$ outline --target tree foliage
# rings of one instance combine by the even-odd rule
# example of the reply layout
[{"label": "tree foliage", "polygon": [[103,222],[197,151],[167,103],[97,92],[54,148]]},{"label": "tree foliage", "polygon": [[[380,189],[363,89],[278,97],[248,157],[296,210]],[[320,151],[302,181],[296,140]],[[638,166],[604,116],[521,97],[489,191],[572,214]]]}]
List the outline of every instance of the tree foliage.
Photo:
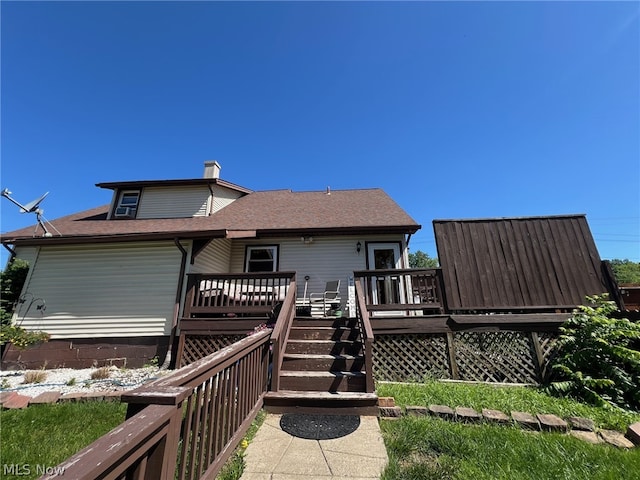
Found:
[{"label": "tree foliage", "polygon": [[14,258],[0,274],[0,346],[10,343],[19,349],[23,349],[39,343],[46,342],[49,338],[48,333],[37,331],[28,331],[17,325],[11,324],[12,317],[26,279],[29,268],[28,262],[18,258]]},{"label": "tree foliage", "polygon": [[627,259],[622,260],[618,259],[612,259],[610,263],[618,284],[640,284],[640,262],[634,262]]},{"label": "tree foliage", "polygon": [[552,368],[561,377],[549,386],[552,391],[573,396],[598,406],[616,406],[621,408],[640,411],[640,333],[640,325],[623,318],[612,318],[611,314],[617,311],[616,305],[606,295],[587,297],[588,305],[580,306],[569,320],[560,328],[561,334],[557,344],[558,355]]},{"label": "tree foliage", "polygon": [[27,261],[15,257],[0,274],[0,319],[2,324],[9,323],[20,295],[27,276],[29,266]]},{"label": "tree foliage", "polygon": [[419,250],[414,253],[409,253],[409,264],[410,268],[436,268],[439,266],[438,259],[431,257],[426,253]]}]

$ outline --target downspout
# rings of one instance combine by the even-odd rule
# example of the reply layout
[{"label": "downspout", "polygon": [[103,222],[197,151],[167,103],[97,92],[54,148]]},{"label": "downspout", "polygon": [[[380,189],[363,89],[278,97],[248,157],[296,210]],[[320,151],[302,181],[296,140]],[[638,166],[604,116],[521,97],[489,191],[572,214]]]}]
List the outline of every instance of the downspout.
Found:
[{"label": "downspout", "polygon": [[7,265],[10,264],[17,255],[14,249],[13,249],[6,244],[2,243],[3,247],[9,251],[10,255],[10,256],[7,262]]},{"label": "downspout", "polygon": [[179,238],[175,238],[174,242],[176,246],[180,251],[182,256],[180,265],[180,269],[176,294],[175,301],[173,321],[172,325],[168,350],[166,357],[161,368],[164,369],[168,368],[172,359],[172,353],[173,346],[177,332],[178,318],[180,310],[180,303],[184,282],[184,277],[186,269],[186,264],[188,253],[180,243]]},{"label": "downspout", "polygon": [[405,242],[405,246],[403,258],[403,261],[406,260],[405,268],[409,268],[410,267],[409,260],[409,245],[412,234],[410,233],[406,235]]}]

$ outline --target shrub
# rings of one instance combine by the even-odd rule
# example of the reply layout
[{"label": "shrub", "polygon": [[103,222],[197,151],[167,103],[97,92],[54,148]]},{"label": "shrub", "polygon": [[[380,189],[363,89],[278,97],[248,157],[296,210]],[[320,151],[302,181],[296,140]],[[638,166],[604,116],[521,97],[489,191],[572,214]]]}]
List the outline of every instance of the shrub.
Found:
[{"label": "shrub", "polygon": [[27,331],[19,326],[11,324],[11,319],[13,315],[16,303],[18,302],[29,268],[28,262],[18,258],[14,258],[0,274],[0,347],[11,342],[17,349],[23,349],[36,344],[48,341],[49,337],[47,333],[39,331]]},{"label": "shrub", "polygon": [[46,332],[38,331],[28,331],[16,325],[1,324],[0,327],[0,346],[9,343],[13,344],[17,348],[21,350],[36,344],[48,341],[50,337]]},{"label": "shrub", "polygon": [[14,310],[15,305],[19,298],[22,289],[26,279],[29,267],[28,262],[18,258],[14,258],[0,274],[0,321],[3,325],[9,323]]},{"label": "shrub", "polygon": [[569,320],[560,328],[561,334],[557,345],[559,352],[552,369],[560,375],[559,381],[553,382],[550,386],[551,391],[576,397],[598,406],[611,406],[640,411],[640,391],[637,387],[640,383],[640,325],[623,318],[611,318],[611,314],[617,311],[615,303],[608,300],[607,295],[586,297],[590,305],[580,306]]}]

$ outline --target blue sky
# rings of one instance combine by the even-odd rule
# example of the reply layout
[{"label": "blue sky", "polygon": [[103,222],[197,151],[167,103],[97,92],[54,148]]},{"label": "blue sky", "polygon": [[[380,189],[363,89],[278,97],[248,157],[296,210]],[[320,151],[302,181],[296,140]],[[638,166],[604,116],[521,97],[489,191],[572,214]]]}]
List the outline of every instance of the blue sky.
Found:
[{"label": "blue sky", "polygon": [[[1,2],[1,188],[8,187],[19,201],[27,202],[50,190],[43,204],[45,218],[52,219],[109,202],[111,192],[94,187],[96,182],[202,177],[204,160],[216,159],[221,163],[223,179],[257,190],[288,188],[298,191],[382,187],[424,228],[411,239],[411,249],[436,255],[431,220],[440,219],[569,214],[585,212],[602,258],[640,259],[640,5],[636,2],[409,2],[405,3],[271,2]],[[36,218],[22,214],[4,198],[0,200],[2,232],[33,224]]]}]

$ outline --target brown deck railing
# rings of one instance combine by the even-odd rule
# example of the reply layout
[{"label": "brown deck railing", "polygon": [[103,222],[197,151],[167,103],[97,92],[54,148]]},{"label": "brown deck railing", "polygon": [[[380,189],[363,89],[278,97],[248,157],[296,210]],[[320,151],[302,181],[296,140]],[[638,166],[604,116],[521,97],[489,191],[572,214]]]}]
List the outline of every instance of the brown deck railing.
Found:
[{"label": "brown deck railing", "polygon": [[289,291],[281,308],[271,336],[272,364],[272,371],[271,390],[277,392],[280,388],[280,372],[284,356],[284,351],[289,337],[289,333],[296,313],[296,281],[294,277],[291,281]]},{"label": "brown deck railing", "polygon": [[[262,406],[267,387],[268,375],[270,330],[265,330],[241,340],[235,344],[130,392],[121,398],[130,404],[126,421],[116,428],[58,466],[56,472],[64,471],[64,477],[85,480],[109,479],[154,480],[213,479],[236,448]],[[56,474],[41,477],[41,479],[55,478]]]},{"label": "brown deck railing", "polygon": [[364,350],[366,382],[366,392],[371,393],[375,392],[375,385],[373,373],[373,345],[374,337],[373,330],[371,325],[363,291],[364,290],[360,281],[356,281],[355,284],[357,318],[363,345]]},{"label": "brown deck railing", "polygon": [[200,274],[188,274],[187,293],[183,318],[211,317],[232,314],[240,315],[263,314],[269,311],[284,300],[292,279],[295,278],[295,272],[259,272],[254,273]]},{"label": "brown deck railing", "polygon": [[427,311],[433,313],[444,312],[444,302],[441,275],[441,269],[436,269],[403,269],[371,270],[354,272],[355,278],[363,282],[363,289],[364,301],[369,312],[380,311]]}]

